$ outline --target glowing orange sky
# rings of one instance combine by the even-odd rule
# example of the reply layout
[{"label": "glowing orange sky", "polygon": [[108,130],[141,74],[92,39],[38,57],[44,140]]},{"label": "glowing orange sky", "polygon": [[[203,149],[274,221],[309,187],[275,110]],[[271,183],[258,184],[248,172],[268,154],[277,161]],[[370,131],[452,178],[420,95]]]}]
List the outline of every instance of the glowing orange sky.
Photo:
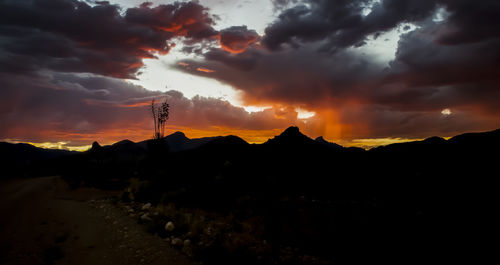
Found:
[{"label": "glowing orange sky", "polygon": [[[61,5],[38,5],[32,1],[9,1],[2,5],[3,25],[13,32],[0,41],[0,50],[8,56],[0,56],[0,99],[0,140],[31,142],[45,147],[74,148],[90,145],[94,140],[106,145],[125,139],[139,141],[151,138],[153,123],[148,109],[152,99],[167,99],[172,108],[166,134],[181,131],[192,138],[222,135],[236,135],[251,143],[262,143],[291,126],[297,126],[312,139],[319,136],[346,146],[370,146],[434,136],[448,137],[469,131],[484,131],[499,128],[498,57],[500,53],[496,29],[482,19],[465,19],[481,13],[470,9],[481,5],[466,6],[463,1],[425,1],[392,6],[363,1],[346,1],[331,5],[326,1],[314,1],[304,6],[301,1],[281,1],[253,0],[238,4],[234,1],[179,1],[143,3],[134,0],[98,1],[91,4],[84,1],[60,0]],[[360,18],[340,23],[331,17],[332,8],[343,10],[348,17]],[[296,4],[301,4],[302,14],[294,17]],[[75,27],[63,27],[70,16]],[[477,35],[476,27],[490,34]],[[34,40],[44,40],[44,49]],[[376,5],[376,17],[370,15]],[[489,9],[497,7],[485,2]],[[48,22],[40,27],[40,21]]]}]

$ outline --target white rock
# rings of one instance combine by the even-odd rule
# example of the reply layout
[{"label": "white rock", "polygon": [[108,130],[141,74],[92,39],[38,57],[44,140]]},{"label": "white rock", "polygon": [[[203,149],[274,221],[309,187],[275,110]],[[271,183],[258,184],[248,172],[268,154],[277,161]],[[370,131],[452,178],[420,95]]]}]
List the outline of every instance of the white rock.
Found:
[{"label": "white rock", "polygon": [[165,226],[165,230],[170,232],[174,230],[175,228],[174,224],[172,224],[174,223],[170,221],[168,222],[167,222]]},{"label": "white rock", "polygon": [[142,206],[142,210],[147,210],[151,208],[151,203],[146,203],[146,204]]},{"label": "white rock", "polygon": [[182,245],[183,243],[182,239],[178,238],[174,238],[171,242],[171,244],[175,246],[178,245]]},{"label": "white rock", "polygon": [[148,220],[148,221],[152,219],[150,218],[148,213],[143,214],[140,218],[142,220]]}]

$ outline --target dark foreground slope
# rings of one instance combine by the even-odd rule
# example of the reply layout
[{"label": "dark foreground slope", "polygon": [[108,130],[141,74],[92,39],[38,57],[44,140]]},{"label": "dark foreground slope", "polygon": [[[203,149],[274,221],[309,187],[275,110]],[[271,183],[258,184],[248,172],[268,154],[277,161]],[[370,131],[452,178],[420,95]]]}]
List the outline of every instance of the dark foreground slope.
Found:
[{"label": "dark foreground slope", "polygon": [[2,178],[23,177],[31,177],[41,175],[49,175],[53,168],[51,161],[61,157],[78,153],[65,150],[39,148],[29,144],[20,143],[16,144],[0,142],[0,167],[2,171],[0,175]]},{"label": "dark foreground slope", "polygon": [[[435,137],[422,141],[390,145],[366,151],[358,148],[345,148],[321,139],[312,140],[301,133],[297,127],[291,127],[278,136],[261,145],[249,144],[236,136],[218,137],[196,147],[173,151],[165,141],[151,141],[140,144],[122,142],[110,147],[95,146],[87,152],[78,155],[59,158],[57,170],[74,186],[84,184],[107,188],[127,188],[122,199],[153,203],[158,206],[172,204],[179,208],[202,210],[220,216],[231,217],[226,229],[216,236],[209,247],[199,247],[206,264],[318,264],[295,259],[283,259],[283,249],[291,249],[301,257],[312,256],[329,264],[372,262],[399,263],[397,264],[486,260],[492,257],[493,246],[490,242],[498,235],[496,212],[499,204],[496,166],[500,148],[500,130],[485,133],[465,134],[447,140]],[[191,240],[205,241],[195,236]],[[168,236],[163,229],[160,236]]]},{"label": "dark foreground slope", "polygon": [[38,178],[0,180],[0,210],[2,214],[0,221],[0,264],[21,265],[47,265],[51,264],[86,265],[106,265],[119,264],[124,265],[147,264],[170,264],[187,265],[192,264],[183,256],[178,253],[162,240],[147,233],[131,218],[108,200],[103,199],[114,193],[105,192],[86,188],[75,191],[70,191],[65,182],[56,177],[42,177]]}]

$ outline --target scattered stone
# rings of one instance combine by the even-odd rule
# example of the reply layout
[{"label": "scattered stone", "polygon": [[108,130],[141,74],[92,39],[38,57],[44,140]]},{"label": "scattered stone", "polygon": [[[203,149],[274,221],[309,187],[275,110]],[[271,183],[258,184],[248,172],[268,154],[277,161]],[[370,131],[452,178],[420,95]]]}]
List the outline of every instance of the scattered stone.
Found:
[{"label": "scattered stone", "polygon": [[165,226],[165,230],[169,232],[173,231],[175,228],[174,224],[172,223],[174,222],[169,221]]},{"label": "scattered stone", "polygon": [[142,210],[149,210],[151,207],[151,203],[146,203],[146,204],[142,206]]},{"label": "scattered stone", "polygon": [[148,213],[143,214],[140,218],[140,219],[145,221],[149,221],[152,219],[150,218]]},{"label": "scattered stone", "polygon": [[190,246],[191,242],[189,239],[186,239],[186,241],[185,239],[183,243],[185,247]]},{"label": "scattered stone", "polygon": [[182,245],[183,243],[183,241],[179,238],[174,238],[171,242],[172,245],[177,246]]}]

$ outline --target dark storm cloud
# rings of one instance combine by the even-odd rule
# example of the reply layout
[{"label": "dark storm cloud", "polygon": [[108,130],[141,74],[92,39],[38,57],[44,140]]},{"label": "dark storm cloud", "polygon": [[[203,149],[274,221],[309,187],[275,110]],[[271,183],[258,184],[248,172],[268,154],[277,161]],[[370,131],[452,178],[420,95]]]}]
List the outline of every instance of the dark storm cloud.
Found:
[{"label": "dark storm cloud", "polygon": [[412,0],[408,1],[388,0],[373,4],[369,15],[363,16],[363,10],[372,4],[372,0],[337,0],[333,1],[327,0],[311,0],[283,11],[277,20],[268,27],[262,43],[272,50],[280,49],[284,43],[294,46],[313,41],[327,40],[329,42],[323,46],[322,50],[334,50],[355,45],[362,46],[367,36],[392,29],[401,22],[415,22],[427,17],[436,9],[436,2],[432,0]]},{"label": "dark storm cloud", "polygon": [[194,40],[199,40],[215,36],[217,33],[212,27],[214,21],[212,17],[207,14],[207,9],[196,2],[192,1],[188,2],[177,2],[167,5],[160,5],[153,8],[151,3],[143,3],[140,7],[127,9],[125,19],[128,22],[162,30]]},{"label": "dark storm cloud", "polygon": [[117,141],[129,136],[142,141],[150,136],[152,125],[149,109],[151,100],[155,98],[159,100],[167,99],[171,107],[171,118],[167,124],[176,127],[186,127],[200,130],[218,127],[252,130],[271,129],[288,126],[296,121],[296,113],[285,119],[275,118],[275,110],[271,109],[259,112],[249,113],[242,108],[233,106],[225,100],[197,96],[189,100],[176,90],[163,93],[158,91],[149,91],[144,88],[119,79],[87,74],[59,73],[47,72],[42,75],[31,76],[0,73],[0,79],[4,81],[0,90],[0,98],[9,100],[0,105],[0,119],[2,123],[0,134],[1,139],[22,139],[36,142],[70,140],[72,145],[86,145],[95,140]]},{"label": "dark storm cloud", "polygon": [[[436,13],[439,8],[443,8],[451,14],[448,20],[448,28],[449,32],[440,38],[440,42],[447,44],[473,42],[500,36],[499,30],[500,24],[499,16],[500,8],[500,2],[495,0],[476,1],[462,0],[384,0],[377,2],[370,0],[308,0],[285,10],[280,15],[266,30],[266,34],[262,42],[269,48],[275,50],[281,48],[283,44],[288,44],[293,47],[310,41],[329,40],[323,48],[325,50],[333,50],[354,45],[363,45],[365,38],[373,33],[375,37],[380,33],[391,29],[401,23],[418,23]],[[274,1],[275,7],[282,8],[288,6],[291,1],[281,1]],[[370,11],[366,16],[362,15],[363,11],[371,5]]]},{"label": "dark storm cloud", "polygon": [[430,22],[424,27],[403,35],[400,40],[396,58],[391,63],[391,74],[381,81],[382,86],[391,87],[403,86],[397,92],[378,95],[378,100],[385,103],[400,104],[401,108],[411,106],[422,108],[446,104],[451,105],[473,105],[486,111],[500,113],[500,109],[497,103],[500,96],[499,82],[500,71],[498,64],[500,57],[500,39],[493,37],[479,42],[448,45],[437,42],[443,34],[447,34],[447,28],[443,25]]},{"label": "dark storm cloud", "polygon": [[466,0],[439,0],[447,9],[450,12],[448,28],[448,32],[440,38],[440,42],[444,44],[457,44],[478,42],[495,38],[500,38],[500,2],[495,0],[470,1]]},{"label": "dark storm cloud", "polygon": [[[318,114],[306,122],[317,136],[330,130],[329,125],[342,127],[342,138],[397,137],[424,137],[434,135],[451,135],[465,131],[500,128],[500,77],[500,5],[499,1],[437,0],[329,0],[272,1],[281,14],[266,30],[263,37],[245,26],[230,27],[220,32],[213,30],[214,20],[198,2],[179,2],[156,6],[148,4],[125,10],[103,1],[92,6],[76,0],[0,0],[0,98],[4,99],[0,105],[0,137],[5,138],[16,136],[25,139],[62,139],[71,135],[98,134],[112,129],[143,130],[151,126],[147,105],[153,97],[167,97],[173,107],[171,124],[195,128],[222,127],[246,130],[266,130],[286,127],[292,124],[306,125],[297,118],[294,106],[314,111]],[[179,92],[171,91],[164,93],[150,91],[118,79],[136,77],[144,59],[169,52],[176,37],[181,38],[182,52],[198,54],[202,59],[184,61],[176,66],[179,70],[219,80],[241,91],[243,100],[251,104],[276,106],[263,112],[249,113],[220,99],[197,97],[188,100]],[[394,28],[403,28],[406,33],[401,36],[395,57],[389,64],[361,52],[367,42]],[[451,108],[452,115],[440,114],[444,108]],[[442,21],[432,20],[441,11]]]},{"label": "dark storm cloud", "polygon": [[198,130],[217,127],[247,130],[273,129],[295,123],[298,114],[292,111],[286,119],[276,118],[274,109],[250,113],[223,100],[196,96],[190,100],[174,90],[164,93],[148,90],[124,81],[119,78],[135,78],[144,58],[155,58],[156,54],[167,53],[171,47],[170,41],[180,36],[185,44],[198,45],[189,52],[200,53],[196,50],[211,47],[219,41],[222,47],[233,52],[241,52],[258,39],[257,33],[243,26],[227,28],[219,33],[212,28],[214,22],[205,8],[196,2],[176,2],[172,4],[155,6],[145,3],[138,7],[124,10],[107,2],[97,2],[92,6],[84,2],[73,0],[52,0],[16,1],[0,0],[0,98],[4,99],[0,105],[0,137],[36,141],[55,141],[70,139],[75,144],[88,144],[90,139],[122,139],[128,135],[135,137],[149,137],[151,124],[148,106],[151,98],[167,98],[172,107],[172,117],[169,124]]},{"label": "dark storm cloud", "polygon": [[88,100],[107,100],[120,102],[132,99],[147,99],[154,96],[158,96],[159,92],[151,92],[144,89],[116,79],[94,76],[77,76],[73,74],[61,74],[48,73],[41,75],[28,77],[24,75],[11,75],[0,74],[4,82],[0,94],[4,98],[8,98],[8,104],[1,109],[0,116],[3,124],[0,134],[4,137],[20,137],[27,136],[31,138],[40,133],[50,131],[71,132],[76,134],[95,133],[128,120],[132,123],[140,120],[141,113],[136,111],[117,108],[110,108],[106,109],[88,104]]},{"label": "dark storm cloud", "polygon": [[94,6],[75,0],[1,0],[0,5],[0,63],[3,71],[24,72],[42,69],[70,72],[86,72],[122,78],[133,78],[141,66],[143,58],[154,58],[156,53],[167,53],[172,46],[167,41],[180,36],[190,40],[197,41],[216,36],[217,32],[211,27],[214,23],[203,7],[195,2],[181,2],[153,7],[146,3],[137,8],[127,9],[123,16],[119,7],[103,1]]},{"label": "dark storm cloud", "polygon": [[229,52],[219,49],[212,48],[203,55],[206,60],[220,62],[226,65],[239,70],[246,71],[252,70],[256,65],[260,57],[262,57],[260,52],[253,49],[249,49],[246,53],[235,55]]},{"label": "dark storm cloud", "polygon": [[259,35],[253,30],[248,30],[246,26],[233,26],[220,31],[220,44],[223,49],[230,52],[235,53],[239,53],[243,52],[247,49],[249,45],[255,42],[259,39]]},{"label": "dark storm cloud", "polygon": [[[317,52],[317,47],[303,47],[297,50],[271,53],[252,48],[240,54],[232,54],[228,52],[213,50],[205,54],[206,61],[201,62],[189,60],[182,61],[188,65],[177,64],[179,69],[196,74],[212,77],[229,84],[236,88],[244,91],[247,99],[277,102],[284,104],[289,103],[316,105],[318,101],[328,98],[334,99],[358,94],[360,88],[359,84],[365,82],[369,83],[375,75],[383,69],[366,58],[347,51],[341,52],[331,56],[324,56]],[[215,70],[211,74],[198,73],[194,70],[199,67]]]},{"label": "dark storm cloud", "polygon": [[[218,79],[244,92],[244,97],[248,103],[275,103],[301,106],[320,113],[327,110],[333,111],[337,117],[336,121],[351,129],[353,137],[385,137],[390,136],[423,137],[435,134],[448,135],[469,130],[493,129],[500,126],[500,86],[500,71],[498,67],[500,60],[499,16],[498,1],[485,1],[480,3],[468,1],[399,1],[385,0],[373,5],[370,13],[365,16],[361,15],[362,8],[370,1],[318,1],[312,0],[284,10],[277,20],[266,29],[266,33],[261,42],[268,50],[252,47],[239,55],[213,49],[204,54],[204,61],[185,61],[191,68],[178,66],[181,70]],[[410,22],[418,26],[415,30],[407,27],[399,42],[395,58],[387,65],[379,62],[374,58],[357,51],[356,47],[370,36],[377,37],[382,33]],[[190,70],[195,66],[216,70],[211,74],[200,73]],[[451,116],[440,114],[446,107],[453,111]],[[437,12],[442,12],[443,21],[433,20]],[[336,53],[324,53],[326,46],[330,50]],[[294,49],[285,48],[287,44]]]}]

